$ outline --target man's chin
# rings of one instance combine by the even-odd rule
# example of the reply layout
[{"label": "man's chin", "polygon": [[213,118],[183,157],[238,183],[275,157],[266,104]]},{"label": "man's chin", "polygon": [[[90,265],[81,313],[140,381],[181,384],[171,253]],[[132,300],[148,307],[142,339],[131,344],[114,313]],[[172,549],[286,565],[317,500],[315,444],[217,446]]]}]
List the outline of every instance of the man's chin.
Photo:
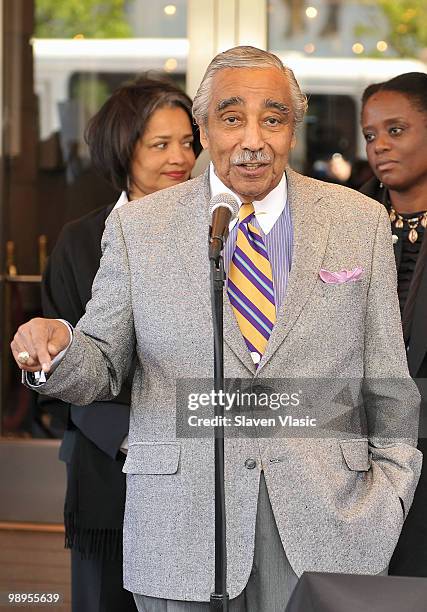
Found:
[{"label": "man's chin", "polygon": [[242,201],[247,201],[261,200],[276,186],[272,180],[267,181],[263,180],[264,181],[252,179],[232,181],[231,189],[239,196]]}]

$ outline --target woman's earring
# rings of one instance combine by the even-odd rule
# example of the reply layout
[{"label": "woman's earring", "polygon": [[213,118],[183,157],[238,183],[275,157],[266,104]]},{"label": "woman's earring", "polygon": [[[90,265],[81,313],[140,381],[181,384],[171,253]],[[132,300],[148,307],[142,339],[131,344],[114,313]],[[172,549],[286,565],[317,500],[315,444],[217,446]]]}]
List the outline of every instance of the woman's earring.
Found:
[{"label": "woman's earring", "polygon": [[383,183],[381,182],[380,181],[379,187],[382,188],[384,187]]}]

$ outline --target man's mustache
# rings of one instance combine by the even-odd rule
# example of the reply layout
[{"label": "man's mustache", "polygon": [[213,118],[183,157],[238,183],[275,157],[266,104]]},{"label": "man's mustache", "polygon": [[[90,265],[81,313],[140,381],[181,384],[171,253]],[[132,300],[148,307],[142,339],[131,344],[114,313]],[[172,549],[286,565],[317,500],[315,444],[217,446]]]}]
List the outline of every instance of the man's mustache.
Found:
[{"label": "man's mustache", "polygon": [[271,163],[272,159],[270,155],[265,152],[261,151],[254,151],[246,150],[234,156],[230,160],[232,165],[238,165],[252,163],[256,163],[267,164]]}]

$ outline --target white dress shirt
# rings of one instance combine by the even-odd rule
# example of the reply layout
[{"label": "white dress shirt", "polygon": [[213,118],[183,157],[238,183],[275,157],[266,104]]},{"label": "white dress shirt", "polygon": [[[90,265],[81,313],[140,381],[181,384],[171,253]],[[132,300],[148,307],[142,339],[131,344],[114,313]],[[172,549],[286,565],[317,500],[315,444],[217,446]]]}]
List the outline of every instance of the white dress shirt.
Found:
[{"label": "white dress shirt", "polygon": [[[287,202],[287,183],[286,174],[284,173],[278,185],[263,199],[258,201],[254,199],[253,204],[256,218],[264,234],[268,234],[280,216]],[[228,193],[234,196],[237,200],[240,206],[242,203],[241,199],[230,189],[226,187],[216,174],[214,168],[212,161],[209,167],[210,194],[212,198],[221,193]],[[235,218],[230,224],[230,231],[238,221]]]},{"label": "white dress shirt", "polygon": [[129,202],[126,191],[122,191],[121,194],[114,207],[113,210],[115,210],[119,208],[125,204]]}]

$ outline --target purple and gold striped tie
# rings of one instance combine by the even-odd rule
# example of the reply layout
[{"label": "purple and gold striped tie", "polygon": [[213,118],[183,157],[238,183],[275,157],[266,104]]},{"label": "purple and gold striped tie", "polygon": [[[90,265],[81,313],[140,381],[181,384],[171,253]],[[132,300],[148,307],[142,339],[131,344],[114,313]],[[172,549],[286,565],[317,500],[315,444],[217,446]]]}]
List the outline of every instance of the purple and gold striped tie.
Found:
[{"label": "purple and gold striped tie", "polygon": [[250,222],[254,216],[253,203],[246,203],[241,205],[239,212],[239,222],[234,253],[230,264],[227,289],[230,301],[241,331],[255,364],[257,365],[265,351],[267,344],[276,320],[276,310],[271,266],[266,248],[260,232]]}]

